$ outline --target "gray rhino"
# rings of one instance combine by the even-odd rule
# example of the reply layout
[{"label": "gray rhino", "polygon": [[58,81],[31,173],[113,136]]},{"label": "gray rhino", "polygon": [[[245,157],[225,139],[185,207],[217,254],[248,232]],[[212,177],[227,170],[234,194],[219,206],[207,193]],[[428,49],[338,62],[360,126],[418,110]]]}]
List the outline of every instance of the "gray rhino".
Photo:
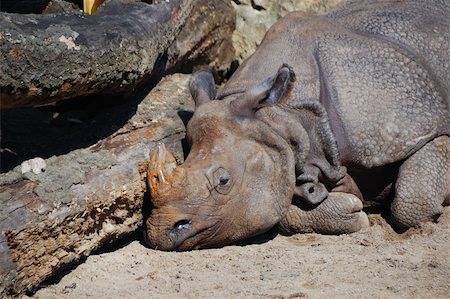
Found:
[{"label": "gray rhino", "polygon": [[314,16],[296,12],[287,15],[270,29],[256,52],[241,65],[217,94],[212,74],[205,70],[197,72],[191,77],[190,90],[197,107],[187,127],[187,138],[191,146],[189,155],[183,165],[177,167],[173,157],[162,144],[152,152],[148,175],[153,207],[147,222],[146,240],[152,247],[164,250],[182,250],[220,246],[263,233],[277,225],[283,233],[315,232],[327,234],[351,233],[369,225],[367,216],[362,210],[364,204],[391,197],[390,210],[393,223],[402,231],[426,221],[436,221],[450,197],[449,27],[450,1],[352,1],[326,16]]}]

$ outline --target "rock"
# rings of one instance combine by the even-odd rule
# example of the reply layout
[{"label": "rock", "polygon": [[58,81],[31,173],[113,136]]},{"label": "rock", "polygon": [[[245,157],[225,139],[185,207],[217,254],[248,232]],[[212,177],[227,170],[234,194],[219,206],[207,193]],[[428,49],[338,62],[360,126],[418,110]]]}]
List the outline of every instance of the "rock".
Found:
[{"label": "rock", "polygon": [[31,159],[23,162],[21,164],[21,173],[24,174],[31,171],[35,174],[40,174],[40,173],[45,171],[46,165],[46,163],[44,159],[38,157],[38,158]]},{"label": "rock", "polygon": [[260,43],[269,27],[286,14],[292,11],[298,10],[313,13],[321,14],[330,10],[345,0],[290,0],[286,1],[280,0],[233,0],[233,6],[236,12],[236,29],[233,35],[233,45],[236,51],[237,58],[240,63],[252,54],[256,49]]}]

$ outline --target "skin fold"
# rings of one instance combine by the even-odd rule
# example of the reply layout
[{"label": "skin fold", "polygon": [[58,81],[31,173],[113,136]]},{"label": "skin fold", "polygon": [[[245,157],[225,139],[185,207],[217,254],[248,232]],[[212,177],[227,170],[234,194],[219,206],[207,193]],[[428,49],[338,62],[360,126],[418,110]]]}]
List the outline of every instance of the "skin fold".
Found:
[{"label": "skin fold", "polygon": [[191,147],[185,163],[177,167],[173,157],[162,143],[152,152],[148,173],[153,209],[147,221],[146,241],[152,247],[165,250],[184,250],[225,245],[263,233],[275,226],[287,234],[306,232],[338,234],[355,232],[368,225],[367,215],[362,211],[363,205],[380,199],[382,194],[392,194],[391,215],[393,222],[400,231],[427,221],[436,221],[450,197],[450,112],[448,96],[449,34],[447,17],[450,12],[448,1],[354,1],[325,16],[312,16],[297,12],[289,14],[270,29],[257,51],[241,65],[226,84],[217,93],[211,72],[203,70],[193,74],[189,88],[197,107],[187,127],[187,138]]}]

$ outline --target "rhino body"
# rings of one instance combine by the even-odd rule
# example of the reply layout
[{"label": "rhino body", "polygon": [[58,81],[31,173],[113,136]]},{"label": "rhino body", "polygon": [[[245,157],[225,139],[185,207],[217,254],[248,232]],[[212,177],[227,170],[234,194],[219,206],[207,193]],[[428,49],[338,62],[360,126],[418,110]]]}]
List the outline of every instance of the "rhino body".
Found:
[{"label": "rhino body", "polygon": [[259,234],[277,225],[285,232],[350,233],[368,225],[367,215],[361,211],[363,202],[367,205],[392,195],[391,212],[393,221],[400,231],[427,221],[435,221],[442,212],[442,204],[448,204],[450,193],[449,27],[450,1],[353,1],[325,16],[313,16],[298,12],[287,15],[270,29],[256,52],[243,63],[217,94],[211,74],[204,70],[193,75],[190,86],[197,108],[186,130],[191,149],[184,165],[177,168],[173,158],[162,145],[153,153],[148,176],[154,208],[148,222],[147,238],[150,245],[163,249],[187,249],[222,245]]}]

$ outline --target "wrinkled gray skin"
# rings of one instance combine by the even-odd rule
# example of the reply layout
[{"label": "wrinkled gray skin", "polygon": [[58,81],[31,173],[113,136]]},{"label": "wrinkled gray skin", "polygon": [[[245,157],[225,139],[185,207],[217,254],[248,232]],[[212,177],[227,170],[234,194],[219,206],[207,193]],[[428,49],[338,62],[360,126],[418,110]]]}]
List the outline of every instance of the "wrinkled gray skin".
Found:
[{"label": "wrinkled gray skin", "polygon": [[349,4],[326,16],[312,16],[297,12],[289,14],[270,29],[256,52],[244,62],[217,95],[211,74],[205,70],[194,74],[189,86],[197,108],[186,129],[191,150],[184,164],[178,167],[163,145],[153,152],[148,175],[154,208],[147,222],[147,241],[153,247],[165,250],[183,250],[222,245],[260,234],[277,225],[286,233],[315,232],[331,234],[350,233],[368,225],[367,215],[361,211],[363,202],[367,205],[392,194],[391,215],[394,223],[402,231],[421,222],[437,220],[450,196],[450,118],[448,90],[449,74],[449,1],[419,1],[358,1]]}]

